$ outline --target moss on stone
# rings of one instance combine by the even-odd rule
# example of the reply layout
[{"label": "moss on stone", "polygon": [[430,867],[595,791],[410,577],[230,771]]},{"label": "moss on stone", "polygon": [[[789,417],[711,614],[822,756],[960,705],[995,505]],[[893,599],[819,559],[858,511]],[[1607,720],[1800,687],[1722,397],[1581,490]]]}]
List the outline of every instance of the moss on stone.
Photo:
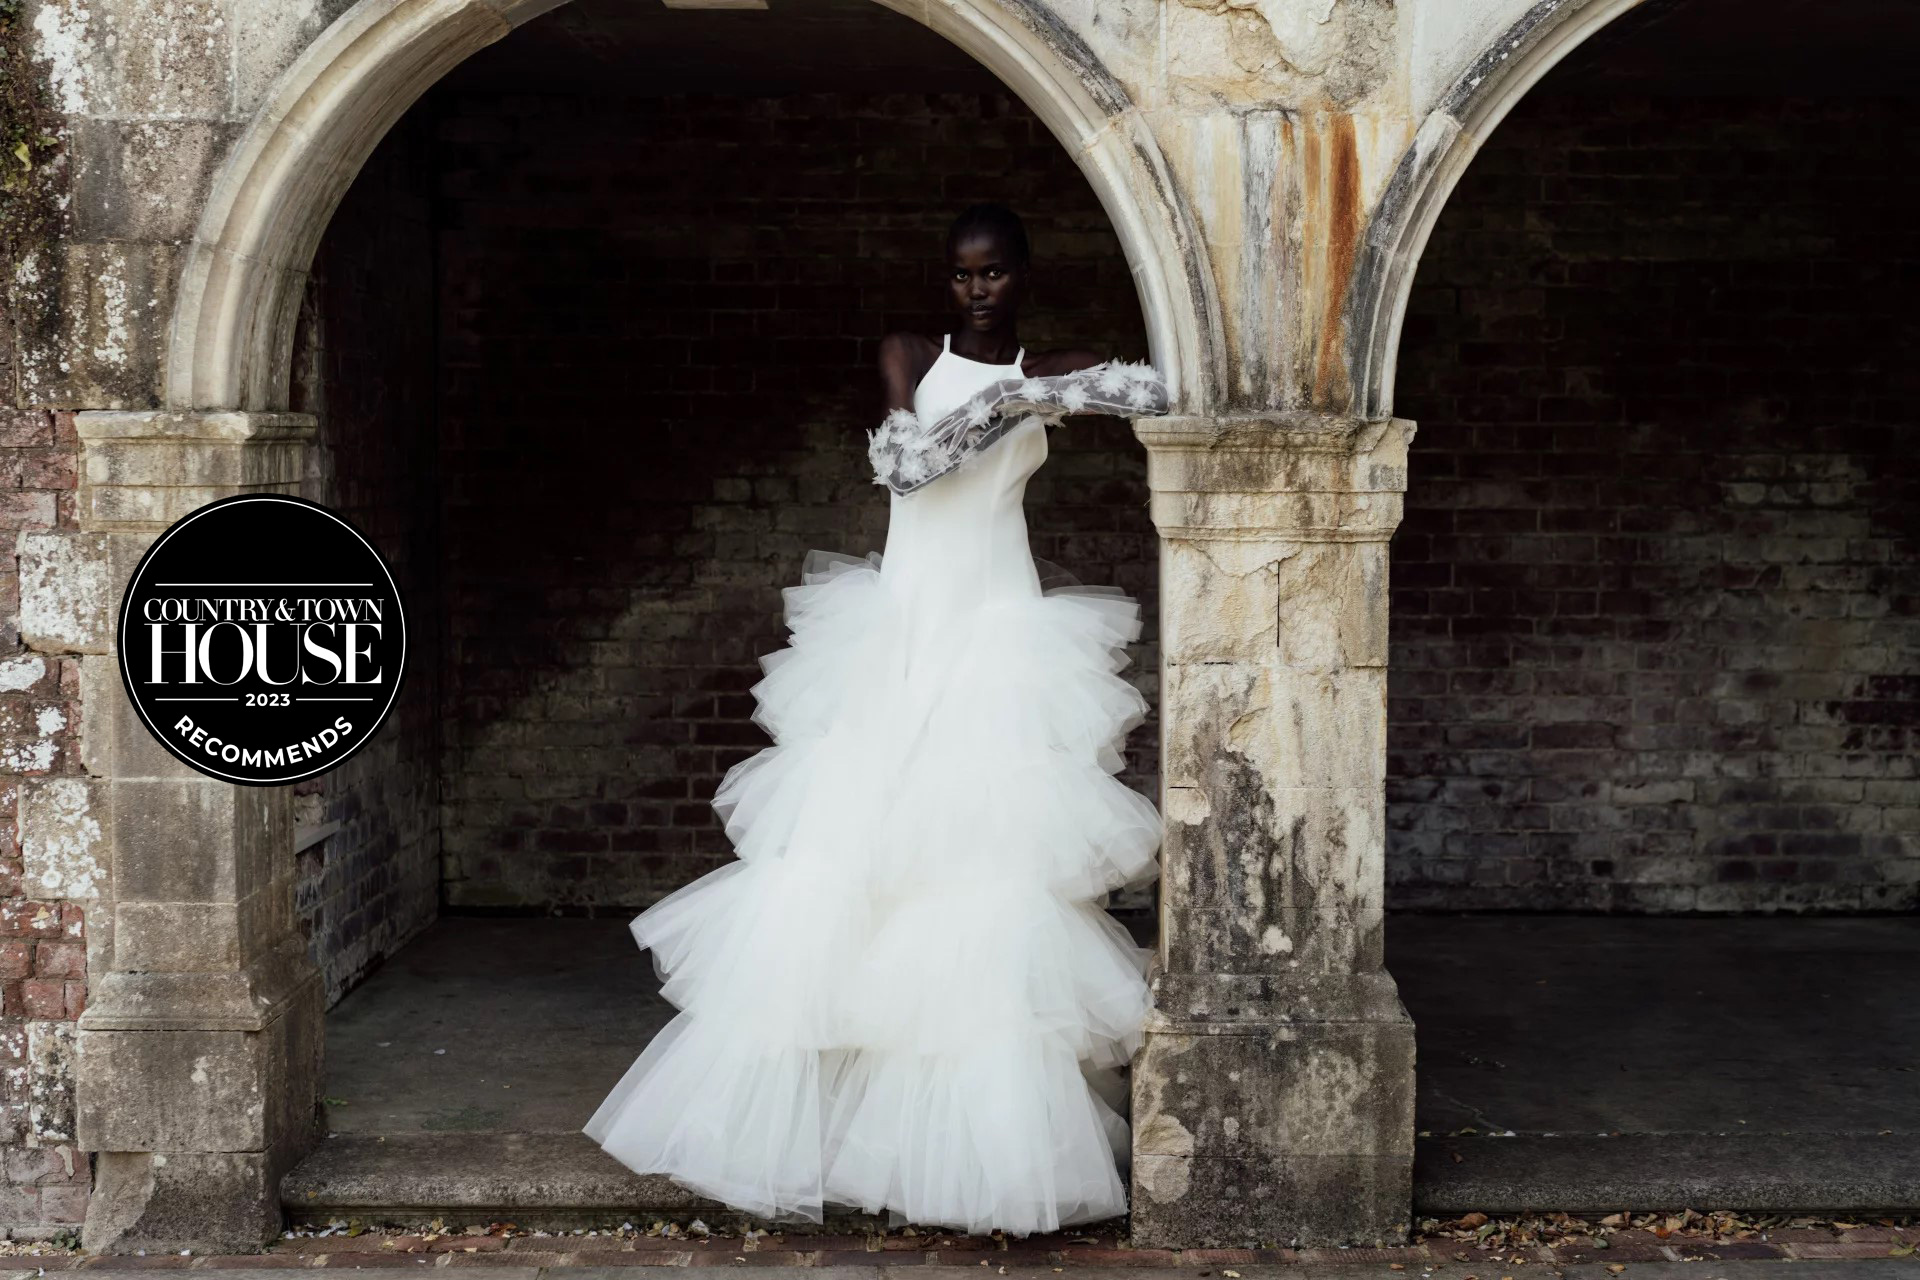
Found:
[{"label": "moss on stone", "polygon": [[44,241],[52,233],[58,207],[54,160],[63,150],[61,122],[49,105],[45,69],[35,64],[22,20],[23,0],[0,0],[0,264],[9,265],[28,249]]}]

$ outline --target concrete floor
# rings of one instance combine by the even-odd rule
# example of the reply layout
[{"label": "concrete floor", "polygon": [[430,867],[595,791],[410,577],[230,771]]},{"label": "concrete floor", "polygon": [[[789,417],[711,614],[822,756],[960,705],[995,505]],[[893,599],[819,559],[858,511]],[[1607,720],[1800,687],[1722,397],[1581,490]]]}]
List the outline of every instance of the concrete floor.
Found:
[{"label": "concrete floor", "polygon": [[[1418,1032],[1421,1149],[1415,1197],[1423,1212],[1702,1207],[1779,1210],[1920,1208],[1920,919],[1628,919],[1596,917],[1399,916],[1389,924],[1388,958]],[[650,965],[619,919],[608,921],[443,918],[338,1006],[328,1019],[327,1068],[333,1140],[288,1180],[288,1204],[318,1214],[393,1205],[400,1186],[414,1207],[530,1207],[690,1203],[662,1179],[633,1179],[578,1134],[579,1127],[672,1010],[658,997]]]},{"label": "concrete floor", "polygon": [[328,1015],[326,1053],[328,1114],[334,1133],[385,1135],[442,1132],[575,1133],[674,1009],[659,997],[648,955],[637,947],[622,920],[452,918],[441,919],[350,994]]},{"label": "concrete floor", "polygon": [[1920,918],[1678,918],[1402,916],[1388,925],[1388,963],[1418,1030],[1418,1126],[1440,1134],[1466,1128],[1527,1134],[1800,1132],[1920,1135]]},{"label": "concrete floor", "polygon": [[1424,1213],[1734,1207],[1756,1212],[1863,1211],[1920,1207],[1920,918],[1678,918],[1403,916],[1388,924],[1388,961],[1416,1027],[1418,1049],[1416,1203]]}]

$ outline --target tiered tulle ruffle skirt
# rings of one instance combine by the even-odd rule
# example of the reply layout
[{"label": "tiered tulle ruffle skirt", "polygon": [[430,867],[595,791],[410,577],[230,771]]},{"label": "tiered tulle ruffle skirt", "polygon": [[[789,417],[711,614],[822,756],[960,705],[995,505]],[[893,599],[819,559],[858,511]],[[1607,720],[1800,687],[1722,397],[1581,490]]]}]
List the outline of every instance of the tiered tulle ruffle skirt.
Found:
[{"label": "tiered tulle ruffle skirt", "polygon": [[584,1128],[616,1158],[767,1219],[820,1221],[829,1204],[887,1213],[892,1221],[1022,1234],[1124,1214],[1128,1146],[1119,1073],[1138,1046],[1147,1005],[1144,952],[1103,908],[1110,890],[1152,879],[1162,823],[1152,803],[1117,780],[1123,738],[1144,717],[1145,699],[1118,674],[1140,629],[1139,605],[1121,592],[1071,583],[988,601],[930,625],[883,581],[880,560],[815,551],[785,601],[791,644],[764,658],[755,717],[776,743],[730,769],[713,799],[739,858],[668,895],[632,921],[678,1014],[646,1048]]}]

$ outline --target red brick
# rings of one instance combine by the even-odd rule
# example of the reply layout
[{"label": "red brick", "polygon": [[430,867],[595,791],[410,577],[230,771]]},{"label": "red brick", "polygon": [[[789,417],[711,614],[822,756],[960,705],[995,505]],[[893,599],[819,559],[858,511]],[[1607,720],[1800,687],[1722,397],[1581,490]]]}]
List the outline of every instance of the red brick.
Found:
[{"label": "red brick", "polygon": [[42,1220],[47,1223],[64,1224],[84,1222],[91,1189],[86,1183],[43,1184],[40,1194]]},{"label": "red brick", "polygon": [[144,1254],[92,1255],[81,1262],[80,1269],[89,1270],[103,1269],[118,1270],[162,1270],[185,1269],[196,1265],[197,1259],[192,1256],[175,1253]]},{"label": "red brick", "polygon": [[31,937],[58,937],[61,932],[61,904],[28,899],[0,902],[0,936]]},{"label": "red brick", "polygon": [[[16,1184],[67,1184],[77,1181],[84,1185],[89,1177],[85,1156],[69,1147],[14,1147],[5,1152],[6,1181]],[[74,1169],[69,1173],[70,1161]]]},{"label": "red brick", "polygon": [[504,1249],[507,1242],[505,1237],[488,1235],[473,1236],[461,1234],[443,1236],[429,1243],[428,1248],[430,1252],[498,1251]]},{"label": "red brick", "polygon": [[1134,1249],[1087,1247],[1062,1253],[1062,1262],[1068,1265],[1109,1266],[1175,1266],[1179,1260],[1178,1251],[1166,1249]]},{"label": "red brick", "polygon": [[22,940],[0,941],[0,979],[18,979],[26,977],[33,973],[35,944]]},{"label": "red brick", "polygon": [[[85,976],[85,949],[83,943],[48,940],[34,945],[33,968],[35,976],[46,978],[80,978]],[[5,946],[0,946],[0,973],[6,972]]]},{"label": "red brick", "polygon": [[32,490],[70,490],[77,486],[77,455],[72,451],[52,450],[22,458],[21,488]]},{"label": "red brick", "polygon": [[385,1248],[386,1236],[374,1233],[358,1236],[335,1235],[327,1236],[299,1236],[278,1240],[270,1247],[277,1252],[308,1255],[339,1252],[364,1253],[380,1251]]},{"label": "red brick", "polygon": [[1901,1232],[1895,1227],[1863,1226],[1844,1229],[1839,1234],[1839,1241],[1847,1243],[1865,1242],[1870,1243],[1895,1243],[1901,1239]]},{"label": "red brick", "polygon": [[15,530],[52,528],[56,522],[58,507],[54,493],[41,491],[14,490],[0,492],[0,529]]},{"label": "red brick", "polygon": [[1428,1260],[1431,1256],[1424,1246],[1407,1246],[1401,1247],[1308,1248],[1296,1251],[1301,1263],[1395,1263],[1412,1264]]},{"label": "red brick", "polygon": [[55,443],[54,416],[42,410],[21,410],[0,408],[0,448],[32,448],[49,446]]},{"label": "red brick", "polygon": [[1676,1240],[1669,1243],[1670,1248],[1684,1259],[1699,1258],[1713,1260],[1765,1259],[1786,1257],[1786,1246],[1755,1240],[1746,1241],[1702,1242]]},{"label": "red brick", "polygon": [[55,979],[28,979],[21,983],[21,999],[24,1016],[36,1019],[64,1019],[67,1015],[66,982]]}]

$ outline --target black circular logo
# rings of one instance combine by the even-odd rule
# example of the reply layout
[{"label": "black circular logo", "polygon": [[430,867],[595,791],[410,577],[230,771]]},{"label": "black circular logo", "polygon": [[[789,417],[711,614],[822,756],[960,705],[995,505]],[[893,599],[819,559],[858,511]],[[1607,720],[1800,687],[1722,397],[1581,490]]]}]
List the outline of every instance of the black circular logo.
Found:
[{"label": "black circular logo", "polygon": [[246,786],[286,784],[332,769],[365,745],[393,707],[404,671],[407,639],[402,603],[387,564],[361,534],[324,506],[284,495],[248,494],[217,501],[188,514],[160,535],[139,563],[123,598],[118,633],[121,674],[129,695],[149,730],[171,754],[202,773]]}]

